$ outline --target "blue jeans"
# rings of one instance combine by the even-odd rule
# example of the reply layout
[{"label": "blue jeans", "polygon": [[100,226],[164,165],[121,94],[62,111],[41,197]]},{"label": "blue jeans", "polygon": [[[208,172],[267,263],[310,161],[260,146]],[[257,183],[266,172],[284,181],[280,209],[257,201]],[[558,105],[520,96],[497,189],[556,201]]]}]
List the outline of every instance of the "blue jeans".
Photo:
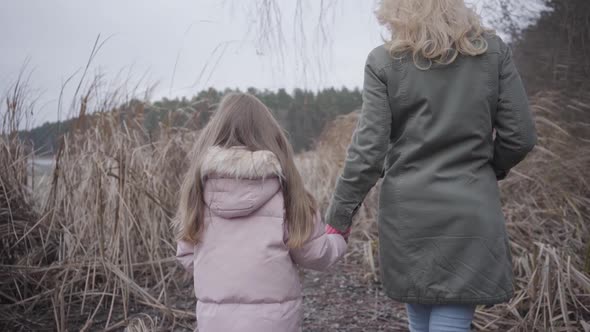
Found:
[{"label": "blue jeans", "polygon": [[471,331],[470,327],[474,316],[475,306],[467,305],[431,305],[407,304],[407,309],[410,328],[410,332],[462,332]]}]

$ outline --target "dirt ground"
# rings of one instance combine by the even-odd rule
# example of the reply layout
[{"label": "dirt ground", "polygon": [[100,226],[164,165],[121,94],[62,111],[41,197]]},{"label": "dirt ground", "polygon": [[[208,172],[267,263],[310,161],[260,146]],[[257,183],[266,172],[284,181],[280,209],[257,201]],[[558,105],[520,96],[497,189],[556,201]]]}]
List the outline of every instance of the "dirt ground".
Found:
[{"label": "dirt ground", "polygon": [[348,263],[341,263],[329,272],[321,273],[310,271],[305,272],[304,281],[304,319],[303,330],[312,332],[319,331],[408,331],[403,305],[398,304],[387,297],[382,290],[380,284],[375,282],[371,276],[366,275],[365,270],[358,261]]},{"label": "dirt ground", "polygon": [[[366,273],[367,269],[362,263],[355,259],[342,262],[327,272],[304,271],[303,276],[304,315],[303,332],[341,331],[350,332],[361,331],[365,332],[382,331],[408,331],[403,305],[398,304],[387,297],[382,290],[380,283],[376,282],[372,276]],[[176,308],[187,310],[194,310],[194,299],[188,295],[179,296]],[[178,325],[173,331],[190,331],[186,322],[183,329]],[[185,285],[190,288],[190,280]]]}]

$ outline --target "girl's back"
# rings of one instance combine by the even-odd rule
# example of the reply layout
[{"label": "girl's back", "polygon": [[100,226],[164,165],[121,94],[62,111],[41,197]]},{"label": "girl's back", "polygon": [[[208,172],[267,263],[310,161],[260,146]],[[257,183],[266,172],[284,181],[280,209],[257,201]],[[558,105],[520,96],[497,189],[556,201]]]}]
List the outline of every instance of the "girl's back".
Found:
[{"label": "girl's back", "polygon": [[[283,210],[284,204],[279,184],[280,166],[276,163],[263,163],[264,159],[272,157],[272,153],[265,151],[250,152],[240,148],[232,148],[225,150],[214,148],[207,154],[203,167],[209,170],[204,176],[209,176],[205,183],[205,201],[208,208],[205,214],[205,233],[195,253],[195,293],[201,303],[282,303],[300,300],[299,279],[284,240]],[[222,170],[229,165],[235,168],[235,177],[224,177]]]},{"label": "girl's back", "polygon": [[[198,161],[202,188],[203,213],[196,246],[185,240],[179,241],[177,256],[186,269],[194,275],[194,286],[197,299],[197,322],[200,332],[217,331],[299,331],[302,323],[302,311],[301,286],[297,266],[318,270],[325,270],[334,264],[345,252],[346,244],[342,236],[335,234],[326,234],[318,214],[310,215],[312,228],[308,235],[301,235],[303,228],[294,227],[286,220],[287,210],[285,190],[289,185],[287,172],[276,153],[266,150],[252,150],[245,146],[233,145],[226,147],[213,145],[203,151]],[[304,240],[300,245],[292,245],[289,236],[289,225],[292,233]],[[287,191],[287,195],[291,196],[293,191]]]}]

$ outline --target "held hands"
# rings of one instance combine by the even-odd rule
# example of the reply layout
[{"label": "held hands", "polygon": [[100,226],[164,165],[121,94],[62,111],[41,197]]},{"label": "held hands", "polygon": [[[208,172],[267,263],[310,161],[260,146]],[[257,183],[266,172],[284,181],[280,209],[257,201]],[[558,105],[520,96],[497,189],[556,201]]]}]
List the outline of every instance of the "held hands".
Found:
[{"label": "held hands", "polygon": [[351,231],[351,230],[350,226],[346,231],[347,232],[342,232],[328,224],[327,224],[325,228],[326,235],[327,234],[338,234],[342,236],[348,244],[348,239],[350,235]]}]

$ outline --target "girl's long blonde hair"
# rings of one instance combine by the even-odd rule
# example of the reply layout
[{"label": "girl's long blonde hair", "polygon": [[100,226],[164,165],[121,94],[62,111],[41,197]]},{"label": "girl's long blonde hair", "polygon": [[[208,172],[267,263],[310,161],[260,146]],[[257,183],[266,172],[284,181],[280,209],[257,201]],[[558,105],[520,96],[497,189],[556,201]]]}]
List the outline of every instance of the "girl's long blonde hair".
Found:
[{"label": "girl's long blonde hair", "polygon": [[173,224],[177,239],[196,244],[200,241],[204,230],[204,213],[205,209],[203,176],[201,172],[202,158],[209,148],[215,146],[226,148],[241,146],[251,151],[268,150],[275,154],[282,168],[282,175],[281,184],[285,207],[285,215],[288,234],[288,247],[293,248],[299,247],[310,237],[314,224],[314,218],[317,207],[313,196],[306,191],[301,176],[294,163],[294,152],[282,129],[268,108],[258,99],[250,94],[240,93],[230,93],[223,98],[216,112],[207,125],[200,134],[192,153],[193,157],[190,168],[186,175],[181,189],[179,206]]},{"label": "girl's long blonde hair", "polygon": [[493,31],[483,27],[480,17],[473,9],[468,7],[463,0],[382,0],[376,12],[377,17],[380,23],[388,28],[391,33],[391,38],[386,44],[391,54],[395,57],[399,57],[405,53],[411,52],[415,64],[419,69],[427,70],[435,63],[446,65],[453,63],[460,54],[471,56],[476,56],[487,52],[488,44],[485,38],[485,33],[493,33]]}]

